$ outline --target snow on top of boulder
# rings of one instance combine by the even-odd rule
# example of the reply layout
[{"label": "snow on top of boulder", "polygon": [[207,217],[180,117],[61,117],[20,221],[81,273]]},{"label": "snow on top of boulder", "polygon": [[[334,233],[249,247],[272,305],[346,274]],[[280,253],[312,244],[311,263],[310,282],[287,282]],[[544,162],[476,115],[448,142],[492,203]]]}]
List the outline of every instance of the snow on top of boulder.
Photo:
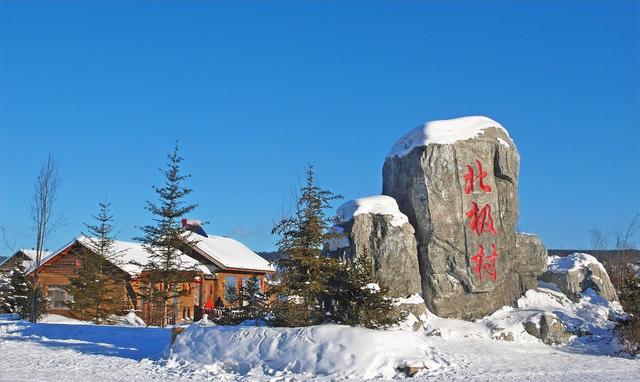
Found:
[{"label": "snow on top of boulder", "polygon": [[[458,141],[470,139],[479,136],[486,128],[493,127],[503,130],[508,137],[508,133],[504,127],[497,122],[487,117],[481,116],[469,116],[459,118],[444,120],[439,120],[428,122],[410,131],[399,139],[393,146],[386,158],[391,158],[395,156],[401,157],[407,154],[417,147],[422,147],[431,144],[452,144]],[[509,142],[499,139],[500,144],[510,146]]]},{"label": "snow on top of boulder", "polygon": [[337,214],[340,219],[345,222],[351,220],[356,216],[362,214],[389,215],[393,217],[391,224],[394,226],[401,226],[408,222],[407,216],[400,212],[399,208],[395,199],[389,196],[381,195],[374,196],[357,199],[347,202],[338,208]]},{"label": "snow on top of boulder", "polygon": [[602,264],[593,256],[585,253],[574,253],[567,256],[549,256],[547,264],[547,271],[554,273],[564,273],[573,271],[584,268],[591,264],[593,264],[599,267],[603,268]]}]

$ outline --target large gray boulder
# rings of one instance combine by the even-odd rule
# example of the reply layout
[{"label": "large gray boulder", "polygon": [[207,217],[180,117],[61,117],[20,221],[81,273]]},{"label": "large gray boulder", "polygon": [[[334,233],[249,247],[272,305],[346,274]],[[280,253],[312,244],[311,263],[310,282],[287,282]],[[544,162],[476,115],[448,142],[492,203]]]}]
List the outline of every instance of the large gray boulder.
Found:
[{"label": "large gray boulder", "polygon": [[[415,229],[418,246],[418,258],[423,296],[429,309],[440,316],[467,319],[475,319],[491,313],[504,305],[513,304],[533,282],[540,271],[540,259],[546,256],[546,251],[539,240],[517,235],[519,155],[514,143],[505,129],[498,123],[486,117],[466,117],[452,120],[430,122],[411,131],[395,144],[385,161],[383,171],[383,194],[394,198]],[[531,249],[537,260],[529,259]]]},{"label": "large gray boulder", "polygon": [[397,204],[393,198],[386,196],[374,196],[350,201],[342,205],[337,212],[341,222],[333,229],[344,234],[342,238],[329,242],[328,248],[332,255],[351,260],[361,256],[369,258],[371,262],[375,279],[380,283],[389,288],[390,295],[394,297],[405,297],[422,292],[420,275],[418,265],[417,247],[413,229],[406,216],[399,211]]},{"label": "large gray boulder", "polygon": [[560,290],[572,300],[575,301],[579,300],[584,292],[589,288],[593,290],[599,295],[609,301],[614,301],[618,300],[617,294],[603,265],[594,257],[588,254],[582,253],[574,253],[565,257],[555,256],[549,256],[547,270],[540,276],[540,280],[556,284]]},{"label": "large gray boulder", "polygon": [[544,245],[538,236],[526,233],[516,233],[516,240],[515,255],[518,261],[518,272],[523,290],[533,289],[537,288],[538,276],[546,272],[548,255]]}]

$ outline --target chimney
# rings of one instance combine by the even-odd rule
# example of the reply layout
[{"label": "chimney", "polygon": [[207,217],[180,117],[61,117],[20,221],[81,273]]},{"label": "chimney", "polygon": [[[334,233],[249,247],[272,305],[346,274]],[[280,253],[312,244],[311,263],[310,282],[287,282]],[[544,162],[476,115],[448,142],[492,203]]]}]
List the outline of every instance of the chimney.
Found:
[{"label": "chimney", "polygon": [[202,227],[202,223],[200,220],[188,219],[184,218],[181,220],[182,228],[183,228],[190,231],[205,237],[207,237],[207,235],[205,231],[204,231]]}]

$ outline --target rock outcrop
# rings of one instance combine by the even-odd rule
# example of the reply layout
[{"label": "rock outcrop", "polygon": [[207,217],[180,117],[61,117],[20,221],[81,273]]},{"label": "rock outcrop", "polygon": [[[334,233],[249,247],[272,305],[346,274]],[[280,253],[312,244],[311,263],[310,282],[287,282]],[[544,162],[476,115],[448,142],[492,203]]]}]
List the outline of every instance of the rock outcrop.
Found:
[{"label": "rock outcrop", "polygon": [[603,265],[594,257],[588,254],[580,253],[574,253],[565,257],[553,256],[549,257],[547,270],[540,278],[542,281],[554,283],[565,294],[574,301],[579,300],[584,292],[589,288],[593,290],[599,295],[609,301],[614,301],[618,300],[617,294]]},{"label": "rock outcrop", "polygon": [[533,319],[523,323],[524,328],[527,333],[539,339],[544,343],[549,345],[554,344],[560,344],[568,340],[570,336],[567,332],[565,327],[561,320],[554,314],[549,312],[546,312],[532,318]]},{"label": "rock outcrop", "polygon": [[342,238],[329,243],[328,247],[333,256],[337,256],[348,259],[352,259],[362,256],[370,259],[376,280],[388,288],[391,296],[401,298],[422,293],[421,280],[418,265],[417,244],[414,236],[415,232],[405,215],[400,212],[394,199],[387,196],[375,196],[354,200],[343,204],[337,211],[341,223],[334,228],[339,232],[345,233]]},{"label": "rock outcrop", "polygon": [[517,235],[519,155],[514,143],[502,125],[486,117],[466,117],[452,120],[430,122],[408,133],[395,144],[385,161],[383,171],[383,194],[393,197],[415,230],[422,292],[428,308],[439,316],[472,319],[487,315],[501,307],[515,302],[526,289],[535,286],[535,278],[543,269],[546,259],[546,251],[538,239],[530,235]]}]

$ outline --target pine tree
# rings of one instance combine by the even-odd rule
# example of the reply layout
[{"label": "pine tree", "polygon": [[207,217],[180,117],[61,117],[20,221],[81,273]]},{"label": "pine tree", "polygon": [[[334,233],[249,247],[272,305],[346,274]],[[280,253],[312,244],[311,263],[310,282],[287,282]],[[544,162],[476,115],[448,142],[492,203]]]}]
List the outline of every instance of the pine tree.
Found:
[{"label": "pine tree", "polygon": [[353,261],[346,260],[342,269],[334,280],[333,289],[334,309],[332,317],[336,323],[353,326],[361,326],[374,329],[384,328],[398,324],[405,316],[398,312],[393,305],[393,299],[389,297],[388,288],[376,282],[373,274],[371,262],[365,253]]},{"label": "pine tree", "polygon": [[9,275],[9,282],[8,293],[6,300],[10,312],[14,313],[18,313],[24,318],[33,318],[31,315],[32,307],[34,305],[32,299],[34,295],[37,300],[37,312],[34,318],[38,319],[47,314],[49,307],[49,302],[42,288],[34,288],[33,279],[27,275],[27,271],[21,259],[18,259]]},{"label": "pine tree", "polygon": [[11,296],[13,295],[12,290],[13,289],[11,285],[9,276],[3,274],[0,278],[0,313],[12,313],[10,301]]},{"label": "pine tree", "polygon": [[330,308],[331,302],[329,284],[340,268],[337,260],[322,255],[323,244],[336,237],[336,233],[330,232],[328,228],[336,223],[335,219],[326,217],[324,211],[330,207],[329,202],[343,197],[319,188],[316,184],[313,166],[309,165],[307,171],[306,184],[301,190],[301,195],[296,204],[295,216],[283,218],[273,229],[271,233],[279,235],[278,250],[287,256],[279,261],[280,271],[279,277],[280,283],[270,289],[270,294],[275,297],[273,305],[274,324],[278,326],[304,326],[317,324],[326,321],[326,313]]},{"label": "pine tree", "polygon": [[269,301],[265,293],[262,292],[260,286],[260,281],[256,275],[252,275],[239,289],[233,302],[237,304],[240,318],[241,321],[257,319],[263,317],[267,310]]},{"label": "pine tree", "polygon": [[154,224],[141,227],[143,234],[138,240],[142,242],[145,249],[149,254],[149,261],[144,266],[143,288],[140,294],[151,311],[155,309],[159,325],[163,326],[167,324],[167,307],[173,299],[189,292],[182,289],[182,283],[191,281],[195,268],[184,263],[182,253],[189,250],[189,246],[195,243],[188,231],[181,223],[181,219],[194,210],[197,204],[188,204],[183,200],[193,191],[189,188],[185,188],[182,184],[191,175],[182,175],[180,171],[180,165],[183,160],[178,153],[177,144],[172,153],[168,155],[169,162],[166,169],[161,171],[165,178],[163,186],[159,187],[153,187],[159,198],[158,203],[148,202],[146,208],[154,217]]},{"label": "pine tree", "polygon": [[97,324],[107,322],[110,316],[119,312],[121,303],[120,299],[124,286],[124,276],[113,266],[120,263],[121,252],[115,248],[113,234],[113,216],[109,211],[110,203],[99,203],[99,213],[93,216],[97,224],[85,224],[89,234],[83,238],[88,250],[83,248],[75,252],[80,264],[75,268],[75,275],[71,279],[69,284],[65,289],[75,298],[67,303],[69,308],[80,314],[83,320],[90,318]]}]

